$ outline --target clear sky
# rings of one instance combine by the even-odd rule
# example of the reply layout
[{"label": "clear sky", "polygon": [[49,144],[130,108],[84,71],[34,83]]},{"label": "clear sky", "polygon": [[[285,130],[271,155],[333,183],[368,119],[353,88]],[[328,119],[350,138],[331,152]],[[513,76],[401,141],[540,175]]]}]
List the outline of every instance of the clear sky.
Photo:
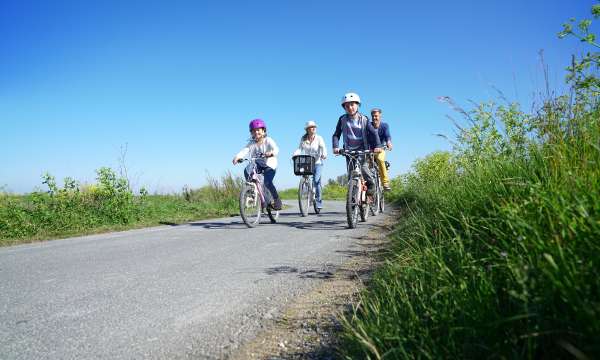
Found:
[{"label": "clear sky", "polygon": [[[206,183],[207,174],[217,178],[229,171],[240,175],[243,167],[230,164],[248,137],[248,121],[259,116],[267,122],[269,135],[280,145],[280,155],[275,184],[280,188],[296,187],[290,159],[307,120],[314,119],[329,148],[337,119],[344,112],[339,103],[344,92],[355,91],[363,98],[362,113],[375,106],[383,109],[383,121],[389,123],[395,148],[389,155],[392,176],[408,171],[414,160],[436,150],[450,149],[449,143],[433,134],[453,134],[449,108],[435,99],[450,95],[459,104],[497,99],[493,86],[503,91],[506,97],[530,106],[536,95],[546,87],[538,52],[543,49],[551,87],[560,90],[571,54],[579,54],[588,49],[573,38],[559,40],[556,35],[569,18],[590,18],[591,1],[572,0],[396,1],[283,1],[33,1],[4,0],[0,2],[0,186],[11,192],[28,192],[41,185],[41,175],[48,170],[60,180],[68,175],[82,182],[95,182],[95,169],[106,165],[117,169],[122,147],[128,146],[125,161],[134,186],[145,186],[152,192],[177,192],[186,184],[195,188]],[[344,173],[344,159],[330,156],[323,171],[325,180]]]}]

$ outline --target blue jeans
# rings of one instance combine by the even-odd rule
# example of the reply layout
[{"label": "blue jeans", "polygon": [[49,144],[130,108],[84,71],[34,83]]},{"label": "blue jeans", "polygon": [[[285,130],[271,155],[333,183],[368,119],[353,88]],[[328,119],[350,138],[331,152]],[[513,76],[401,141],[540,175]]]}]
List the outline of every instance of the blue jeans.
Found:
[{"label": "blue jeans", "polygon": [[313,175],[313,187],[315,190],[315,196],[316,200],[317,208],[322,208],[322,185],[321,180],[322,168],[323,164],[315,164],[315,171]]},{"label": "blue jeans", "polygon": [[[278,193],[273,183],[273,181],[276,171],[265,164],[267,162],[263,159],[257,159],[256,162],[256,169],[257,173],[261,174],[262,173],[264,177],[264,185],[269,191],[273,199],[279,198]],[[253,164],[252,163],[245,167],[244,173],[247,180],[250,180],[250,175],[252,172],[252,168]],[[268,194],[266,197],[268,198]]]}]

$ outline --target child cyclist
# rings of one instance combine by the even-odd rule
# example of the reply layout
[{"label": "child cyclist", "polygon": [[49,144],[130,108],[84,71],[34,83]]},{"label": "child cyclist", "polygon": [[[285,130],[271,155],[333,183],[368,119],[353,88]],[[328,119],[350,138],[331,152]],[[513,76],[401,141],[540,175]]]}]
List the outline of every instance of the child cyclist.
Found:
[{"label": "child cyclist", "polygon": [[[277,155],[279,151],[278,147],[273,139],[267,136],[267,130],[265,122],[261,119],[254,119],[249,124],[249,129],[252,137],[247,144],[233,159],[233,165],[237,164],[240,160],[246,157],[259,157],[256,161],[256,169],[258,173],[264,173],[264,184],[271,194],[273,198],[273,208],[276,210],[281,210],[283,204],[273,183],[273,179],[276,173],[277,161]],[[244,169],[245,178],[249,179],[252,169],[250,164]]]},{"label": "child cyclist", "polygon": [[[344,149],[349,151],[366,150],[372,150],[376,153],[381,152],[381,146],[378,133],[369,120],[367,116],[361,114],[358,110],[360,106],[360,97],[355,93],[346,93],[340,102],[345,112],[338,120],[336,128],[332,138],[333,148],[334,154],[339,154],[339,141],[341,135],[344,143]],[[359,159],[361,166],[361,171],[367,183],[367,195],[373,195],[375,188],[374,179],[365,156],[361,156]],[[349,174],[350,169],[347,169]]]}]

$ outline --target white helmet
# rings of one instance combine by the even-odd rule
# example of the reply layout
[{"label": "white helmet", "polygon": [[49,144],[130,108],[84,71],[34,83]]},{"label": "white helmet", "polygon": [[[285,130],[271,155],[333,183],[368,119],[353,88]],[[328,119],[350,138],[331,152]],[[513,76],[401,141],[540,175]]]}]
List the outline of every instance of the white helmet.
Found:
[{"label": "white helmet", "polygon": [[311,121],[307,121],[304,128],[305,130],[310,127],[317,127],[317,125],[314,121],[310,120]]},{"label": "white helmet", "polygon": [[341,102],[342,108],[346,102],[356,102],[360,105],[361,102],[360,99],[359,95],[355,93],[348,93],[344,95],[341,101]]}]

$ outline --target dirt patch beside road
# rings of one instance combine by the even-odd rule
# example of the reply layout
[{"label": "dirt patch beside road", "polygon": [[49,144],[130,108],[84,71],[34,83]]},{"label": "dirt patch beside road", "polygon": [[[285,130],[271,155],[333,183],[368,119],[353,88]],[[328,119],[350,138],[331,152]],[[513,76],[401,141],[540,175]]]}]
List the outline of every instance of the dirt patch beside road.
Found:
[{"label": "dirt patch beside road", "polygon": [[346,262],[336,271],[332,277],[308,293],[301,296],[281,312],[282,316],[262,332],[253,340],[243,345],[233,354],[229,358],[234,360],[251,359],[336,359],[336,348],[339,343],[336,333],[342,328],[337,319],[341,313],[350,309],[352,305],[356,303],[359,292],[364,288],[364,284],[381,261],[381,254],[384,250],[387,242],[387,236],[391,230],[397,215],[393,212],[383,224],[377,225],[375,229],[371,230],[366,237],[358,241],[361,249],[352,254],[351,259]]}]

